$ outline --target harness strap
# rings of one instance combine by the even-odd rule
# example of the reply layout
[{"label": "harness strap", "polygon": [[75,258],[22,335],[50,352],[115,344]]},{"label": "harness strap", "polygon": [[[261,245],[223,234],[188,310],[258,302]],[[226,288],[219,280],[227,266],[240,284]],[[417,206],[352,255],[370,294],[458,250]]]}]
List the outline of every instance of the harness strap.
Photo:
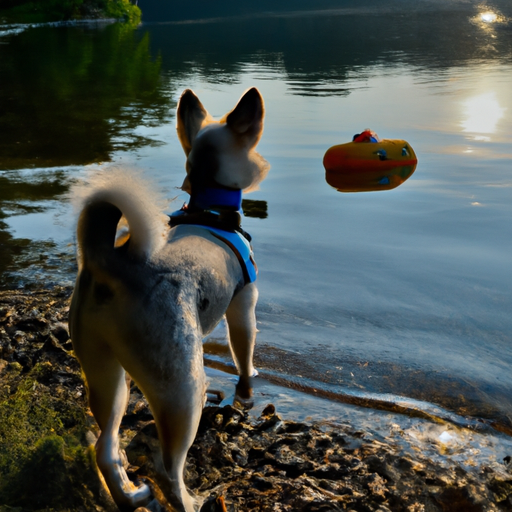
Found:
[{"label": "harness strap", "polygon": [[241,216],[238,211],[208,210],[202,210],[190,212],[186,204],[179,210],[172,213],[169,217],[169,225],[173,227],[181,224],[198,225],[214,228],[230,232],[236,232],[240,234],[250,243],[252,239],[250,234],[241,228]]},{"label": "harness strap", "polygon": [[258,269],[255,261],[253,257],[250,242],[252,237],[239,226],[240,214],[237,212],[228,212],[238,216],[237,226],[233,228],[233,222],[226,222],[221,213],[212,211],[203,211],[192,213],[187,213],[186,204],[183,209],[175,212],[170,216],[169,224],[171,228],[182,224],[193,225],[207,229],[213,236],[228,246],[236,256],[240,264],[244,279],[244,285],[254,282],[257,277]]},{"label": "harness strap", "polygon": [[243,273],[244,279],[244,284],[248,284],[255,281],[258,273],[258,269],[253,257],[252,252],[249,247],[249,254],[244,259],[244,256],[240,251],[238,247],[230,240],[224,234],[220,235],[215,231],[209,228],[209,231],[213,236],[221,241],[227,245],[233,252],[236,256],[240,264]]},{"label": "harness strap", "polygon": [[251,236],[241,228],[241,216],[239,212],[242,205],[242,190],[229,188],[214,182],[211,186],[193,187],[189,204],[184,204],[180,210],[172,213],[169,217],[169,224],[171,228],[181,224],[194,225],[205,228],[215,237],[227,245],[236,256],[240,264],[244,278],[244,285],[256,281],[258,270],[252,254],[251,241]]}]

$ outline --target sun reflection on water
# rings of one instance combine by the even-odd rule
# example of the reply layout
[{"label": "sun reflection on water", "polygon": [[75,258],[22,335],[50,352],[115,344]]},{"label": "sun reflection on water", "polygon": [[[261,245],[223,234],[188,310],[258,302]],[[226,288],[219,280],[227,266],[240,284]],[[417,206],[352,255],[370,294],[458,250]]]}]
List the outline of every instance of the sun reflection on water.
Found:
[{"label": "sun reflection on water", "polygon": [[489,11],[480,14],[480,18],[482,22],[488,23],[492,23],[497,21],[498,20],[498,16],[496,13]]},{"label": "sun reflection on water", "polygon": [[478,24],[484,29],[490,29],[493,25],[501,23],[505,23],[509,21],[507,18],[500,13],[489,9],[488,7],[482,7],[480,12],[476,16],[471,19],[472,22]]},{"label": "sun reflection on water", "polygon": [[498,101],[494,92],[487,92],[467,99],[463,104],[465,119],[461,124],[464,132],[478,134],[474,137],[478,140],[490,141],[490,134],[496,133],[498,123],[504,116],[506,108],[502,107]]}]

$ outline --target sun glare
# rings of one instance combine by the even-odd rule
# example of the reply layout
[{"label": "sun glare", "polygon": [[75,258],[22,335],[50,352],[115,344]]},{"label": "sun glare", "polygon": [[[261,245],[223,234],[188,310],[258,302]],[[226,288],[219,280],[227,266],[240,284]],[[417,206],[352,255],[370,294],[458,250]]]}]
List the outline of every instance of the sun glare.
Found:
[{"label": "sun glare", "polygon": [[[497,124],[504,115],[506,108],[502,107],[499,103],[494,92],[489,92],[467,99],[463,104],[465,120],[462,123],[463,131],[476,134],[484,134],[489,135],[495,133],[497,129]],[[489,137],[479,137],[488,141]]]},{"label": "sun glare", "polygon": [[480,17],[483,22],[488,23],[492,23],[497,21],[498,17],[496,13],[489,11],[488,11],[480,14]]},{"label": "sun glare", "polygon": [[482,10],[475,16],[470,19],[471,22],[477,24],[482,28],[488,30],[495,27],[492,26],[503,23],[508,23],[510,20],[498,11],[494,11],[484,7],[482,7]]}]

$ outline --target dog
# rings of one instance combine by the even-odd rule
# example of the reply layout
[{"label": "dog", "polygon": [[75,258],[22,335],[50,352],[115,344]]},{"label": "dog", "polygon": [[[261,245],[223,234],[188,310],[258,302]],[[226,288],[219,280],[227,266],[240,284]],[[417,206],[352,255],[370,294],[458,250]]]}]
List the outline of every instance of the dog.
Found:
[{"label": "dog", "polygon": [[[233,109],[219,121],[214,121],[192,90],[183,91],[177,110],[177,133],[186,155],[186,177],[181,187],[191,195],[188,206],[170,217],[163,214],[151,192],[134,177],[117,172],[105,172],[79,191],[81,205],[77,225],[77,247],[78,273],[70,308],[69,324],[74,350],[85,376],[90,408],[101,431],[96,444],[97,465],[119,510],[130,511],[146,506],[152,499],[151,489],[145,484],[135,485],[127,478],[119,448],[118,431],[128,403],[130,376],[146,397],[155,420],[161,447],[162,462],[158,477],[167,499],[175,509],[184,512],[195,512],[200,506],[199,499],[188,492],[183,477],[186,456],[196,434],[206,396],[206,378],[204,373],[202,340],[225,317],[227,322],[231,350],[239,375],[235,396],[241,403],[250,402],[252,394],[253,355],[256,333],[255,309],[258,293],[254,281],[255,268],[246,235],[237,222],[242,192],[256,188],[268,172],[269,164],[254,150],[263,132],[264,104],[258,89],[250,88]],[[126,219],[130,237],[116,237],[121,218]]]}]

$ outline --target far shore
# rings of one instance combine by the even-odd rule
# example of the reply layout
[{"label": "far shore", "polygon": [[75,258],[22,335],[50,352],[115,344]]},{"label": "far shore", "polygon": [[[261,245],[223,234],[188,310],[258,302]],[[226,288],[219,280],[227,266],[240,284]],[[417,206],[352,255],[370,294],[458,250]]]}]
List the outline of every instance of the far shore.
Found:
[{"label": "far shore", "polygon": [[81,2],[57,1],[45,3],[24,0],[20,1],[6,1],[0,9],[0,24],[28,24],[105,19],[113,19],[126,21],[136,24],[140,22],[141,12],[138,6],[129,2],[129,0],[120,1],[104,0],[85,0]]}]

